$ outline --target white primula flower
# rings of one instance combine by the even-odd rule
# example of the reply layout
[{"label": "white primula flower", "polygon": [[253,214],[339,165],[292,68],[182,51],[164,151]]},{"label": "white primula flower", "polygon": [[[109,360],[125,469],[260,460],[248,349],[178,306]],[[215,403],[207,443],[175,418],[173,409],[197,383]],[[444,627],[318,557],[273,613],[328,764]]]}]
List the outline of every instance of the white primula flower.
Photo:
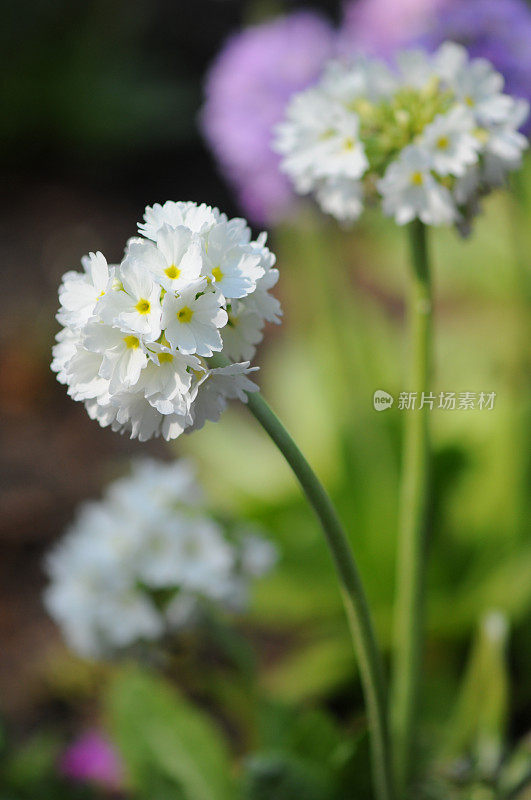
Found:
[{"label": "white primula flower", "polygon": [[331,61],[325,67],[320,85],[329,97],[339,100],[344,108],[352,107],[358,100],[367,99],[371,102],[379,102],[390,97],[395,89],[398,81],[387,65],[380,61],[362,56],[358,56],[350,62],[338,61]]},{"label": "white primula flower", "polygon": [[357,115],[338,109],[333,118],[328,120],[329,129],[323,137],[319,148],[320,152],[314,154],[318,157],[313,172],[317,178],[331,179],[345,177],[354,180],[361,178],[368,166],[368,162],[364,148],[359,138],[359,119]]},{"label": "white primula flower", "polygon": [[[189,202],[170,202],[146,208],[144,222],[138,227],[149,238],[133,237],[128,241],[122,263],[110,269],[101,253],[83,260],[85,273],[67,273],[60,288],[62,303],[58,318],[64,326],[54,344],[52,367],[72,398],[84,402],[90,417],[103,425],[144,441],[157,435],[171,440],[211,419],[218,419],[229,398],[247,401],[247,392],[258,390],[255,384],[246,378],[248,362],[262,338],[265,322],[280,322],[281,306],[271,292],[279,277],[274,255],[267,247],[265,233],[253,240],[249,226],[242,218],[229,219],[216,208]],[[218,380],[209,380],[214,374],[204,359],[218,352],[231,362]],[[233,319],[225,336],[230,313]]]},{"label": "white primula flower", "polygon": [[55,335],[56,343],[52,349],[52,355],[53,357],[51,365],[52,370],[57,373],[57,379],[60,383],[64,384],[68,383],[68,378],[66,368],[72,357],[76,354],[78,345],[81,341],[81,335],[77,330],[67,327],[62,329]]},{"label": "white primula flower", "polygon": [[309,89],[294,97],[288,106],[286,120],[278,125],[275,130],[274,149],[284,157],[280,167],[293,181],[298,192],[303,194],[312,190],[316,182],[316,171],[320,166],[320,161],[323,150],[323,144],[334,130],[329,121],[336,114],[341,112],[341,107],[336,104],[322,92],[316,89]]},{"label": "white primula flower", "polygon": [[216,368],[207,370],[203,375],[199,376],[195,386],[195,397],[192,409],[193,423],[188,432],[200,429],[208,421],[217,421],[224,410],[229,399],[238,399],[245,403],[247,393],[257,391],[258,386],[246,376],[258,369],[247,362],[235,363],[225,367]]},{"label": "white primula flower", "polygon": [[264,324],[264,319],[244,302],[236,300],[231,303],[228,313],[228,321],[222,332],[224,353],[230,358],[236,361],[244,360],[249,361],[253,358],[256,351],[256,345],[262,340],[262,331]]},{"label": "white primula flower", "polygon": [[177,351],[172,352],[169,348],[159,344],[149,346],[150,362],[142,373],[140,380],[146,398],[150,404],[162,414],[187,413],[189,408],[188,396],[192,379],[192,370],[199,371],[203,370],[200,360],[196,356],[186,355]]},{"label": "white primula flower", "polygon": [[437,76],[438,68],[438,62],[424,50],[420,49],[404,50],[398,53],[396,58],[396,62],[399,74],[399,85],[415,89],[423,89],[433,78]]},{"label": "white primula flower", "polygon": [[69,360],[65,370],[69,386],[68,393],[74,400],[85,400],[102,397],[108,393],[110,384],[108,379],[100,376],[103,359],[102,355],[90,351],[80,344],[73,355]]},{"label": "white primula flower", "polygon": [[177,407],[178,411],[163,414],[146,397],[141,386],[139,391],[116,394],[110,400],[111,404],[116,406],[115,418],[111,421],[112,429],[121,433],[129,433],[131,438],[137,438],[141,441],[147,441],[151,438],[161,436],[168,441],[181,435],[192,422],[189,408],[190,404],[185,401],[187,410],[181,411],[182,404],[179,400]]},{"label": "white primula flower", "polygon": [[[161,462],[146,458],[136,460],[134,467],[134,480],[129,476],[116,480],[106,488],[105,497],[111,500],[113,506],[120,507],[123,517],[132,516],[150,521],[162,511],[184,504],[192,510],[205,503],[203,491],[197,480],[193,464],[183,459],[170,462]],[[138,485],[142,485],[142,492],[138,492]]]},{"label": "white primula flower", "polygon": [[469,167],[478,162],[478,152],[480,145],[478,138],[473,134],[475,126],[473,115],[464,107],[458,105],[447,114],[438,115],[431,124],[426,127],[421,138],[422,147],[431,155],[432,168],[439,176],[453,175],[457,177],[463,176]]},{"label": "white primula flower", "polygon": [[218,292],[209,288],[204,278],[193,283],[177,295],[167,293],[164,298],[162,320],[166,338],[172,347],[185,354],[192,354],[196,353],[201,356],[211,356],[214,351],[220,351],[222,347],[222,340],[218,329],[223,327],[227,322],[227,313],[220,305],[220,297]]},{"label": "white primula flower", "polygon": [[[284,119],[275,128],[272,146],[282,157],[281,168],[292,180],[295,190],[301,194],[313,193],[322,210],[344,223],[356,221],[366,204],[370,206],[382,201],[383,211],[402,225],[416,218],[432,226],[454,224],[461,229],[466,216],[466,228],[479,208],[479,197],[503,182],[507,173],[518,167],[527,140],[517,131],[529,111],[522,105],[518,114],[514,112],[515,100],[503,92],[504,80],[485,59],[470,59],[464,47],[448,42],[431,54],[419,49],[398,53],[394,70],[375,58],[358,58],[348,62],[330,61],[317,84],[293,96],[287,105]],[[465,217],[456,210],[453,199],[462,195],[463,187],[474,185],[467,177],[479,167],[481,179],[476,185],[477,196],[467,198]],[[410,172],[409,163],[416,158],[423,163]],[[422,150],[424,155],[411,155]]]},{"label": "white primula flower", "polygon": [[161,288],[159,284],[154,281],[149,271],[142,263],[135,259],[127,257],[115,273],[116,285],[108,290],[100,302],[99,310],[103,321],[120,329],[132,333],[142,335],[145,341],[156,341],[161,333],[161,305],[160,300]]},{"label": "white primula flower", "polygon": [[256,252],[247,244],[242,245],[235,240],[234,232],[226,222],[222,222],[215,225],[209,232],[204,241],[204,260],[203,275],[207,276],[227,299],[240,298],[247,296],[255,290],[257,281],[264,275],[264,270],[260,263],[260,253]]},{"label": "white primula flower", "polygon": [[490,124],[504,121],[510,109],[512,98],[507,95],[503,94],[504,79],[487,60],[478,58],[465,65],[457,72],[452,86],[458,100],[465,104],[474,114],[479,124]]},{"label": "white primula flower", "polygon": [[200,238],[183,225],[173,229],[165,223],[157,232],[156,244],[136,238],[131,240],[127,246],[125,264],[130,261],[139,263],[144,271],[149,270],[155,280],[165,291],[172,292],[179,291],[200,277],[202,265]]},{"label": "white primula flower", "polygon": [[279,271],[275,268],[276,256],[266,247],[267,233],[263,233],[250,245],[260,256],[260,264],[265,274],[257,281],[255,291],[245,299],[245,303],[247,308],[256,312],[264,321],[280,325],[282,313],[280,302],[274,296],[270,294],[270,290],[275,286],[279,278]]},{"label": "white primula flower", "polygon": [[514,100],[504,122],[492,125],[487,129],[480,129],[476,134],[484,140],[485,152],[483,178],[489,186],[500,186],[504,184],[508,173],[521,167],[523,153],[529,145],[527,137],[518,130],[529,114],[529,104],[525,99]]},{"label": "white primula flower", "polygon": [[457,80],[463,69],[465,69],[469,61],[468,53],[465,47],[455,42],[447,41],[440,46],[434,56],[434,65],[436,75],[443,81],[445,86],[453,86]]},{"label": "white primula flower", "polygon": [[342,177],[337,177],[322,181],[318,186],[316,192],[316,197],[321,206],[324,211],[331,214],[342,222],[351,222],[357,220],[363,211],[363,187],[361,182],[355,181]]},{"label": "white primula flower", "polygon": [[138,225],[139,232],[149,239],[156,240],[160,229],[166,224],[173,228],[184,226],[194,233],[203,233],[211,228],[222,216],[218,209],[203,204],[199,205],[193,202],[176,201],[168,201],[163,204],[156,204],[152,207],[146,207],[144,215],[144,222]]},{"label": "white primula flower", "polygon": [[139,379],[141,370],[146,366],[148,359],[145,346],[140,337],[134,334],[125,332],[119,328],[98,321],[89,323],[86,327],[83,345],[89,352],[102,355],[101,363],[97,375],[110,381],[110,392],[115,393],[121,387],[128,388],[135,385]]},{"label": "white primula flower", "polygon": [[448,189],[437,182],[430,172],[431,164],[431,156],[424,150],[413,145],[402,151],[399,159],[389,166],[382,180],[377,185],[383,199],[383,210],[386,215],[393,216],[398,225],[404,225],[417,218],[428,225],[448,225],[456,221],[457,213],[452,197]]},{"label": "white primula flower", "polygon": [[229,527],[214,520],[209,516],[192,468],[187,462],[164,464],[148,460],[134,464],[132,474],[110,485],[101,501],[83,504],[64,538],[47,557],[46,568],[50,581],[44,597],[46,607],[62,630],[68,645],[82,656],[95,658],[108,657],[138,644],[143,645],[200,622],[213,603],[227,610],[244,609],[251,582],[271,569],[276,560],[276,548],[255,534],[250,536],[236,527],[229,536]]},{"label": "white primula flower", "polygon": [[97,302],[104,294],[109,280],[109,268],[106,260],[101,251],[84,256],[81,260],[84,270],[84,274],[73,271],[67,272],[63,277],[62,283],[59,289],[59,298],[61,305],[57,318],[60,323],[75,328],[81,328],[91,317]]}]

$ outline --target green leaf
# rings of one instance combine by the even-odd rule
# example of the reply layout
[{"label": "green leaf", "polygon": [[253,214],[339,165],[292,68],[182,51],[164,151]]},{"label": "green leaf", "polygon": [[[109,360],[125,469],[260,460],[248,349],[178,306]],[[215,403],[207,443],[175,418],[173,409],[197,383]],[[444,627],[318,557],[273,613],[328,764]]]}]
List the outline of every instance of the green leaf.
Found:
[{"label": "green leaf", "polygon": [[355,656],[350,642],[345,631],[345,635],[313,641],[293,652],[267,674],[264,679],[267,688],[283,701],[294,702],[321,697],[353,677],[356,669]]},{"label": "green leaf", "polygon": [[471,755],[476,763],[480,775],[489,776],[497,770],[502,755],[508,714],[508,688],[509,684],[506,660],[506,649],[508,629],[506,618],[499,611],[492,611],[485,616],[481,623],[472,649],[454,714],[449,727],[447,743],[446,756],[456,756]]},{"label": "green leaf", "polygon": [[9,786],[15,789],[31,786],[40,786],[47,780],[55,776],[57,759],[60,751],[60,741],[56,735],[47,731],[41,731],[8,756],[3,767],[3,778]]},{"label": "green leaf", "polygon": [[126,762],[135,788],[149,796],[155,775],[162,776],[173,789],[173,794],[167,796],[181,800],[232,800],[236,797],[230,760],[225,743],[213,720],[196,708],[164,680],[138,668],[129,667],[119,671],[109,686],[106,698],[107,713],[112,735]]},{"label": "green leaf", "polygon": [[327,782],[327,776],[317,767],[308,762],[298,760],[288,755],[280,754],[259,754],[247,760],[245,766],[243,800],[293,800],[299,798],[306,800],[330,800],[333,796],[333,786]]}]

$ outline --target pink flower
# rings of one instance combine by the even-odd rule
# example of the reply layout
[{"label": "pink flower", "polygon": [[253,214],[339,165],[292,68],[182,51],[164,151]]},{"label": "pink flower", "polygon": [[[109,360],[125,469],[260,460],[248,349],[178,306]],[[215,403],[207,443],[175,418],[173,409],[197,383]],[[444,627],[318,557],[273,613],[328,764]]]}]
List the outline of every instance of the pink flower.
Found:
[{"label": "pink flower", "polygon": [[92,730],[83,734],[64,751],[59,764],[59,771],[67,778],[79,783],[92,783],[109,790],[114,791],[121,788],[124,782],[124,768],[119,755],[113,745],[96,730]]}]

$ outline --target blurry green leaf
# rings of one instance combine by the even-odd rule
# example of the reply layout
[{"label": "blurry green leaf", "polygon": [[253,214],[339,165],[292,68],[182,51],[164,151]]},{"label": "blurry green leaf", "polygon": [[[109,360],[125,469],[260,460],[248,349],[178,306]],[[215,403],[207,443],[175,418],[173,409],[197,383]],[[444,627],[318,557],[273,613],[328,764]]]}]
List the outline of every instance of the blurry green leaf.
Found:
[{"label": "blurry green leaf", "polygon": [[55,777],[57,760],[61,747],[61,740],[53,733],[41,731],[5,759],[3,770],[3,778],[10,787],[20,789],[30,786],[41,786],[51,777]]},{"label": "blurry green leaf", "polygon": [[290,746],[292,751],[302,758],[314,763],[324,762],[329,763],[335,758],[338,750],[342,744],[344,736],[331,716],[322,709],[317,708],[303,713],[296,714],[290,737]]},{"label": "blurry green leaf", "polygon": [[492,611],[485,616],[480,625],[471,653],[454,714],[449,726],[446,755],[461,756],[470,755],[474,760],[480,775],[492,775],[498,768],[503,750],[508,712],[508,677],[506,659],[506,647],[508,631],[506,618],[500,612]]},{"label": "blurry green leaf", "polygon": [[264,678],[267,688],[276,696],[285,701],[296,702],[325,695],[329,691],[337,687],[355,675],[356,667],[355,655],[345,626],[345,635],[312,642],[305,646],[301,646],[268,673]]},{"label": "blurry green leaf", "polygon": [[112,734],[128,766],[134,785],[148,796],[155,775],[163,776],[175,791],[172,796],[184,800],[235,800],[235,793],[228,753],[223,739],[214,722],[196,708],[165,681],[137,668],[130,667],[119,671],[110,685],[106,699],[107,713]]},{"label": "blurry green leaf", "polygon": [[[525,798],[531,796],[531,733],[527,737],[522,740],[510,755],[506,758],[499,777],[498,783],[501,795],[505,799],[513,798],[525,800]],[[527,790],[527,794],[523,793]]]},{"label": "blurry green leaf", "polygon": [[244,766],[243,793],[244,800],[292,800],[299,798],[306,800],[330,800],[333,796],[333,786],[328,783],[326,777],[317,767],[308,762],[304,762],[283,754],[260,754],[248,759]]},{"label": "blurry green leaf", "polygon": [[431,597],[428,601],[430,622],[429,626],[433,631],[447,633],[461,633],[468,629],[473,619],[477,619],[484,609],[490,606],[498,608],[513,620],[521,619],[528,612],[531,600],[531,582],[529,578],[531,571],[531,548],[527,546],[516,551],[501,552],[499,547],[491,550],[489,555],[478,556],[478,560],[469,567],[469,573],[459,589],[453,593],[452,606],[452,614],[448,614],[448,592]]},{"label": "blurry green leaf", "polygon": [[338,800],[370,800],[373,796],[370,746],[368,733],[365,729],[356,736],[345,739],[336,751],[335,760],[336,769],[338,774]]}]

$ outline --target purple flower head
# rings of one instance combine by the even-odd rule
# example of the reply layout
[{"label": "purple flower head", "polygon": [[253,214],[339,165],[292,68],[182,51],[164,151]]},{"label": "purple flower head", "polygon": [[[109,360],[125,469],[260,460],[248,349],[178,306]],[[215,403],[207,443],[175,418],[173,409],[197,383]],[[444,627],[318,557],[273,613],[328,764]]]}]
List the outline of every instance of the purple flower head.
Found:
[{"label": "purple flower head", "polygon": [[[506,79],[505,91],[510,94],[531,100],[531,9],[525,0],[446,0],[445,9],[436,16],[433,26],[429,27],[418,42],[431,50],[436,49],[444,40],[451,40],[463,44],[473,57],[483,57],[489,60]],[[527,131],[529,132],[531,124],[528,120]]]},{"label": "purple flower head", "polygon": [[317,79],[326,60],[333,54],[335,32],[325,20],[313,12],[297,12],[242,31],[229,39],[211,67],[206,83],[206,100],[201,116],[202,129],[226,176],[234,187],[245,214],[257,222],[270,222],[280,219],[294,203],[294,195],[287,179],[279,172],[279,157],[271,151],[272,127],[282,119],[284,108],[292,94],[305,88]]},{"label": "purple flower head", "polygon": [[343,24],[339,36],[339,52],[346,56],[360,52],[390,60],[396,51],[414,38],[423,34],[432,23],[439,9],[445,5],[446,0],[350,0],[344,4]]},{"label": "purple flower head", "polygon": [[65,750],[60,760],[59,769],[62,775],[69,779],[79,783],[92,783],[111,791],[116,790],[123,786],[124,780],[124,769],[118,754],[114,747],[96,730],[86,732]]}]

